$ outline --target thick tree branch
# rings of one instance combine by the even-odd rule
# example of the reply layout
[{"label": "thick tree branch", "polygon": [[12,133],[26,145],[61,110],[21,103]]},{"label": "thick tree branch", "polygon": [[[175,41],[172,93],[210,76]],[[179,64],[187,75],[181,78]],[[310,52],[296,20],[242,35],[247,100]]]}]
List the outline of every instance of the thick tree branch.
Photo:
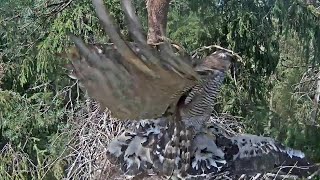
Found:
[{"label": "thick tree branch", "polygon": [[169,6],[169,4],[170,0],[147,0],[148,21],[148,44],[155,44],[160,42],[162,36],[165,36],[166,32],[167,21],[167,17]]}]

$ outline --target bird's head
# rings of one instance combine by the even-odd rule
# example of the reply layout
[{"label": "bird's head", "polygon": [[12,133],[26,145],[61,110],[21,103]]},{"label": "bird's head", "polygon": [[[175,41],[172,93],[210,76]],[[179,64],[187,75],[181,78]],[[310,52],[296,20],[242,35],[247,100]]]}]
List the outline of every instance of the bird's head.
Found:
[{"label": "bird's head", "polygon": [[231,64],[235,62],[236,58],[233,54],[227,51],[223,50],[218,50],[213,53],[205,58],[204,60],[197,65],[195,66],[195,70],[198,74],[203,75],[207,75],[213,73],[217,71],[226,71],[230,68]]}]

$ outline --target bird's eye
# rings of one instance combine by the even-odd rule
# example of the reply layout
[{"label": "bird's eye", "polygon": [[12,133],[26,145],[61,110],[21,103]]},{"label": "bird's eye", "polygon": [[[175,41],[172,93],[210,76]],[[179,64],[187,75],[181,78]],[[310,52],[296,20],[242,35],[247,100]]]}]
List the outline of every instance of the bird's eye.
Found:
[{"label": "bird's eye", "polygon": [[200,75],[207,75],[209,73],[205,71],[198,71],[197,73]]},{"label": "bird's eye", "polygon": [[198,74],[202,76],[205,76],[209,75],[211,71],[207,70],[202,70],[204,71],[197,71]]}]

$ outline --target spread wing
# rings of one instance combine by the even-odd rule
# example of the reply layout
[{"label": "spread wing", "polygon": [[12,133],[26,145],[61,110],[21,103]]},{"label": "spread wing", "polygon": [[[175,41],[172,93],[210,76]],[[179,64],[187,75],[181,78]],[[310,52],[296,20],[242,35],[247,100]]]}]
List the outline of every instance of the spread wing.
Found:
[{"label": "spread wing", "polygon": [[142,32],[142,28],[135,14],[130,0],[122,0],[122,6],[128,22],[128,29],[135,43],[134,45],[124,41],[114,25],[112,18],[104,5],[102,0],[93,0],[94,7],[101,24],[105,32],[114,44],[114,49],[98,48],[95,46],[86,45],[80,38],[70,35],[76,47],[69,52],[69,57],[72,61],[72,66],[76,77],[81,83],[87,91],[89,95],[99,102],[103,107],[107,107],[111,110],[113,117],[121,119],[142,119],[159,117],[167,110],[170,105],[174,107],[183,92],[189,89],[198,83],[198,77],[191,64],[191,60],[175,54],[168,43],[164,42],[156,49],[147,44],[146,37]]}]

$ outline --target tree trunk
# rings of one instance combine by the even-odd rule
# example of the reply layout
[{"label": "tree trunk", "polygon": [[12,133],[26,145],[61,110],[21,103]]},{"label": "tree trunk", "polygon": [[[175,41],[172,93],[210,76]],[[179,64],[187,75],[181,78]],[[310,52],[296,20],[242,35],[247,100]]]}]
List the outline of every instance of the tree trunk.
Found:
[{"label": "tree trunk", "polygon": [[318,72],[317,77],[316,84],[316,88],[315,95],[313,101],[313,105],[314,103],[313,109],[311,115],[311,120],[313,124],[317,124],[318,123],[317,120],[318,110],[319,106],[320,92],[320,72]]},{"label": "tree trunk", "polygon": [[169,4],[170,0],[147,0],[146,6],[147,4],[148,18],[148,44],[155,44],[161,41],[161,37],[166,35],[167,17],[169,6]]}]

